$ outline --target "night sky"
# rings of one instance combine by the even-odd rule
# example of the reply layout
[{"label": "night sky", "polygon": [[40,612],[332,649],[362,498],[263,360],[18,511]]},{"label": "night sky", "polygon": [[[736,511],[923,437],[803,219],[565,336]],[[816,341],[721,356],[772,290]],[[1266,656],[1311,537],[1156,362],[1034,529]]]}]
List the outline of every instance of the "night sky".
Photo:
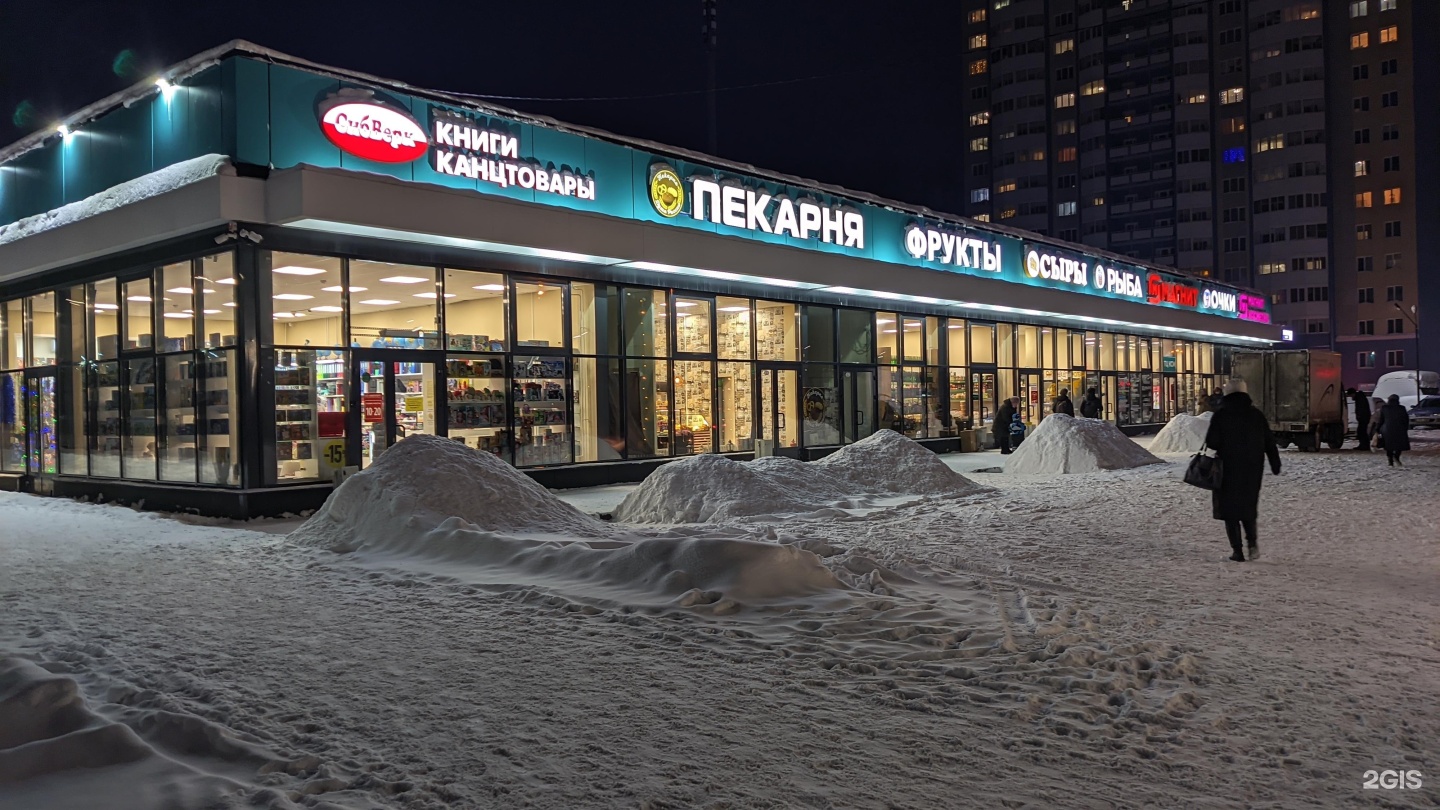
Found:
[{"label": "night sky", "polygon": [[[54,0],[0,0],[0,144],[6,144],[204,49],[238,38],[312,61],[442,90],[523,97],[628,97],[604,101],[494,100],[500,105],[705,152],[706,148],[705,66],[700,0],[521,0],[462,3],[356,3],[259,0],[125,3]],[[719,0],[718,80],[719,94],[719,154],[726,158],[948,211],[958,210],[965,191],[959,163],[964,119],[958,81],[964,66],[963,19],[955,0]]]}]

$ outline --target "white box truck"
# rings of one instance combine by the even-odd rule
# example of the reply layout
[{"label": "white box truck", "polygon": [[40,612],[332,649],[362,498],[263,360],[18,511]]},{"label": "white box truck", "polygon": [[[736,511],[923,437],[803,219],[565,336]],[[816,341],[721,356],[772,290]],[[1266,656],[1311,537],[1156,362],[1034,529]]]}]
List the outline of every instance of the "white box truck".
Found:
[{"label": "white box truck", "polygon": [[1347,412],[1344,392],[1341,385],[1341,356],[1334,352],[1311,349],[1292,350],[1240,351],[1232,355],[1231,378],[1243,380],[1255,405],[1265,415],[1278,444],[1284,448],[1293,443],[1302,451],[1316,451],[1322,442],[1338,450],[1345,440]]}]

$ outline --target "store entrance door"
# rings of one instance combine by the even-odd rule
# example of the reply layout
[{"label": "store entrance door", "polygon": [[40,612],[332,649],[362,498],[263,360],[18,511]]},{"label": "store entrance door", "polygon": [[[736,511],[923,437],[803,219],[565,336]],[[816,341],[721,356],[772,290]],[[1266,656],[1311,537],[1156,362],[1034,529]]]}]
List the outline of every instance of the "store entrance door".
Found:
[{"label": "store entrance door", "polygon": [[54,371],[30,371],[25,374],[22,390],[22,405],[26,430],[26,472],[32,476],[54,476],[58,471],[58,453],[56,423],[56,376]]},{"label": "store entrance door", "polygon": [[971,412],[975,421],[975,428],[987,427],[991,425],[998,403],[996,399],[996,372],[992,369],[978,369],[972,372],[970,392],[972,399]]},{"label": "store entrance door", "polygon": [[760,380],[759,391],[761,422],[760,442],[756,455],[773,455],[777,448],[795,448],[799,446],[800,418],[798,403],[798,368],[761,364],[760,369]]},{"label": "store entrance door", "polygon": [[349,453],[361,469],[367,468],[387,449],[408,436],[419,434],[443,435],[438,413],[439,391],[443,384],[441,359],[427,352],[356,352],[352,356],[349,420]]},{"label": "store entrance door", "polygon": [[845,432],[844,439],[845,443],[853,443],[872,435],[875,429],[876,377],[874,370],[847,370],[843,374],[844,384],[842,393],[846,407],[847,416],[844,422]]}]

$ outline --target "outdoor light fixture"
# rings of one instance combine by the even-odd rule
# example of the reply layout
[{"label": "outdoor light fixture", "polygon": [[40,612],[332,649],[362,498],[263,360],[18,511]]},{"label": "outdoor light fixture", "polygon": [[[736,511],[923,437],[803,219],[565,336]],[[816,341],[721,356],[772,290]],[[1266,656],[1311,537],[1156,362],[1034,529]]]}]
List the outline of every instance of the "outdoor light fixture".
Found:
[{"label": "outdoor light fixture", "polygon": [[165,78],[160,78],[156,80],[156,85],[159,89],[164,99],[168,101],[172,98],[177,87]]}]

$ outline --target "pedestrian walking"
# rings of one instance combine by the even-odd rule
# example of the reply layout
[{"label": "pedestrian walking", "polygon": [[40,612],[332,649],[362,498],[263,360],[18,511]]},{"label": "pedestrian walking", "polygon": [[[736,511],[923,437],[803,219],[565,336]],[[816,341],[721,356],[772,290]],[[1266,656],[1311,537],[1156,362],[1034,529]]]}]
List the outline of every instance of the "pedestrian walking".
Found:
[{"label": "pedestrian walking", "polygon": [[1384,437],[1378,432],[1381,415],[1381,411],[1385,403],[1380,398],[1371,398],[1372,406],[1368,431],[1373,440],[1375,447],[1383,449],[1384,445]]},{"label": "pedestrian walking", "polygon": [[1081,415],[1086,418],[1099,418],[1101,411],[1101,401],[1096,393],[1096,389],[1092,387],[1087,389],[1085,397],[1082,401],[1080,408]]},{"label": "pedestrian walking", "polygon": [[1281,465],[1278,448],[1265,417],[1254,405],[1243,381],[1233,379],[1225,385],[1220,409],[1215,412],[1206,435],[1206,445],[1215,451],[1222,465],[1221,488],[1212,492],[1212,516],[1225,522],[1226,531],[1233,553],[1228,559],[1237,562],[1247,561],[1241,542],[1243,532],[1250,560],[1258,559],[1257,524],[1259,496],[1267,457],[1273,474],[1280,474]]},{"label": "pedestrian walking", "polygon": [[1401,453],[1411,448],[1408,437],[1409,425],[1408,415],[1397,394],[1392,394],[1378,412],[1379,416],[1377,431],[1382,440],[1389,466],[1402,466]]},{"label": "pedestrian walking", "polygon": [[1369,399],[1365,394],[1352,388],[1348,390],[1348,395],[1353,399],[1356,423],[1356,431],[1358,443],[1357,450],[1370,451],[1370,439],[1371,435],[1370,422],[1372,414]]},{"label": "pedestrian walking", "polygon": [[1073,417],[1075,413],[1074,405],[1069,396],[1068,389],[1062,389],[1054,405],[1053,409],[1055,413],[1063,413]]},{"label": "pedestrian walking", "polygon": [[1016,414],[1015,399],[1008,398],[1002,401],[997,409],[992,426],[992,433],[995,439],[996,443],[1002,454],[1010,454],[1012,451],[1010,439],[1010,426]]}]

